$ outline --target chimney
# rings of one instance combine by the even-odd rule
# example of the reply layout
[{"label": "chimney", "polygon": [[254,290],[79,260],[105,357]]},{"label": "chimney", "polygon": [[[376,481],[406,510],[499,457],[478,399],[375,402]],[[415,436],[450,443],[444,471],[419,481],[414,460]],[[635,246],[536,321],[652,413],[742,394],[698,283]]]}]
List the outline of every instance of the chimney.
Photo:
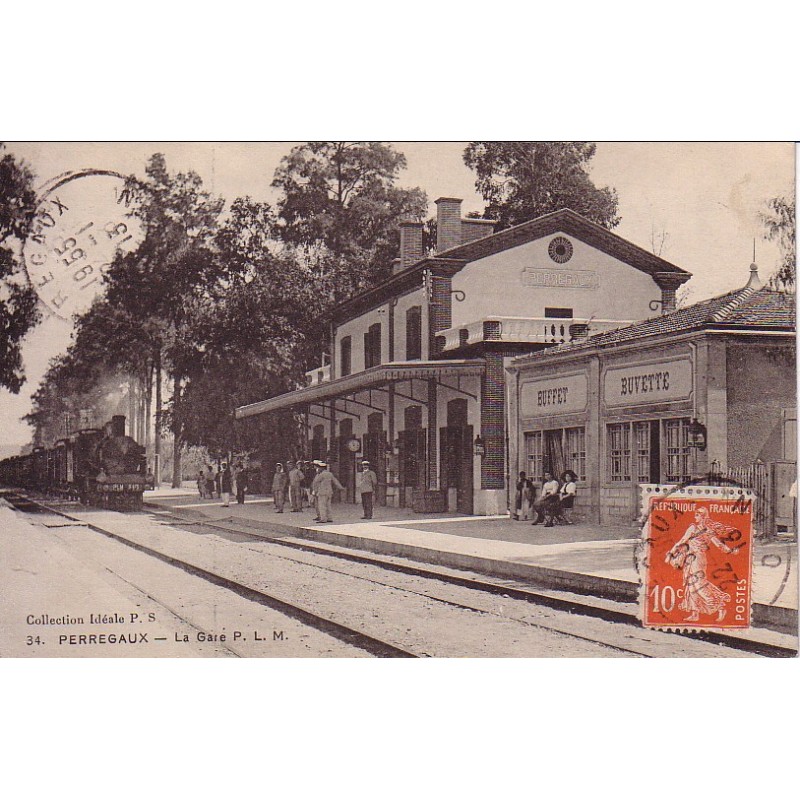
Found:
[{"label": "chimney", "polygon": [[423,258],[423,223],[410,221],[405,221],[400,223],[400,256],[399,263],[393,264],[393,273],[395,274],[400,271],[404,270]]},{"label": "chimney", "polygon": [[461,199],[443,197],[436,200],[437,210],[437,254],[461,245],[462,241],[461,228]]},{"label": "chimney", "polygon": [[466,244],[472,241],[492,235],[494,232],[495,220],[479,219],[468,218],[461,221],[461,243]]},{"label": "chimney", "polygon": [[691,277],[684,274],[679,274],[663,272],[658,272],[653,276],[656,283],[661,289],[661,314],[667,314],[676,310],[676,290]]}]

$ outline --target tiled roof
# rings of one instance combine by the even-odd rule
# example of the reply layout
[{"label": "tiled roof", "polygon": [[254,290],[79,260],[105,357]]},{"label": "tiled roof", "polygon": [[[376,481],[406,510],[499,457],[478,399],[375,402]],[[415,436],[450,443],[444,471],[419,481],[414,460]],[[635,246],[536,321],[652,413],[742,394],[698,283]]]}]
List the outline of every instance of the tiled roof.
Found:
[{"label": "tiled roof", "polygon": [[749,286],[675,311],[613,330],[603,332],[578,341],[566,343],[517,359],[516,363],[525,363],[561,353],[593,348],[606,348],[653,336],[695,330],[700,328],[739,327],[746,329],[771,329],[791,331],[795,330],[795,296],[764,287],[757,290]]}]

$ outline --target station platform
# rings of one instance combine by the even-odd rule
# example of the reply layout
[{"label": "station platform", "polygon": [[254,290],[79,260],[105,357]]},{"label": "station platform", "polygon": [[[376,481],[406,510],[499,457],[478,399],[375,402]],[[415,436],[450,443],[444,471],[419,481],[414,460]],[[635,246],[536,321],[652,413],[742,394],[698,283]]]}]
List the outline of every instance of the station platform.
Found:
[{"label": "station platform", "polygon": [[[220,500],[200,500],[196,491],[168,489],[145,492],[145,502],[152,507],[168,509],[185,516],[227,522],[251,531],[305,538],[337,546],[402,557],[456,569],[463,569],[494,577],[528,582],[539,586],[628,603],[637,602],[639,587],[634,557],[641,532],[636,526],[615,527],[582,523],[549,527],[513,520],[507,515],[489,517],[417,514],[408,509],[377,507],[372,520],[362,520],[360,505],[334,504],[332,524],[314,523],[312,509],[277,513],[270,497],[248,497],[244,505],[223,506]],[[797,541],[757,541],[755,550],[753,589],[753,625],[796,635],[798,626]]]}]

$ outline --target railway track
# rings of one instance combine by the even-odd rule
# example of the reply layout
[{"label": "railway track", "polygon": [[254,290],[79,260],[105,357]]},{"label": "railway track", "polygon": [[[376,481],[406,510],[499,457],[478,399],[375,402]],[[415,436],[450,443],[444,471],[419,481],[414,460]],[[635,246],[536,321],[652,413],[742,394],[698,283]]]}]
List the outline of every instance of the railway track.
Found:
[{"label": "railway track", "polygon": [[15,508],[25,513],[51,513],[82,524],[94,531],[211,583],[278,612],[354,647],[361,649],[377,657],[416,658],[415,654],[362,632],[321,616],[297,604],[254,588],[199,566],[174,557],[93,524],[85,523],[66,513],[25,496],[4,492],[3,497]]},{"label": "railway track", "polygon": [[[267,536],[260,527],[246,532],[237,527],[212,521],[184,517],[160,506],[151,506],[159,515],[175,520],[176,524],[183,524],[231,533],[251,535],[280,547],[332,557],[360,564],[380,567],[387,570],[417,577],[435,580],[485,593],[523,601],[560,611],[592,617],[620,624],[638,624],[634,606],[631,611],[609,606],[598,606],[535,589],[442,571],[349,551],[336,550],[304,541],[288,541],[284,538]],[[796,649],[749,640],[721,632],[689,630],[678,635],[694,640],[731,647],[738,650],[767,657],[797,657],[798,653]],[[638,655],[647,655],[637,651],[629,650]]]},{"label": "railway track", "polygon": [[[182,525],[241,535],[248,535],[283,549],[299,551],[340,561],[378,568],[382,570],[439,582],[566,612],[628,625],[637,624],[635,614],[612,607],[597,606],[531,589],[441,571],[348,551],[344,552],[308,542],[292,541],[266,535],[260,529],[257,533],[218,522],[188,518],[159,507],[157,515],[169,519],[177,526]],[[6,496],[10,503],[22,511],[37,513],[45,511],[76,521],[101,534],[256,602],[260,603],[314,628],[379,657],[419,657],[415,653],[331,620],[284,598],[270,594],[93,524],[84,522],[64,512],[27,497],[15,494]],[[793,657],[798,654],[793,649],[749,640],[714,632],[692,632],[688,638],[768,657]],[[584,636],[562,628],[515,617],[504,616],[508,620],[602,646],[629,655],[652,657],[645,649],[624,646],[597,638]],[[418,595],[451,607],[483,614],[492,613],[485,608],[443,597],[429,591],[419,592],[388,582],[362,578],[374,583]],[[272,557],[358,578],[360,576],[336,568],[270,553]]]}]

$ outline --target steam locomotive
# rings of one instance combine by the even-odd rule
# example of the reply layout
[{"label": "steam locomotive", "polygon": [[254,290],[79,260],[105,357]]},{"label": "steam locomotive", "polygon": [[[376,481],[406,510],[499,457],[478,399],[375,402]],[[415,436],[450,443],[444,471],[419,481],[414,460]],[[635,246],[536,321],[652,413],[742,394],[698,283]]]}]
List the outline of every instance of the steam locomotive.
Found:
[{"label": "steam locomotive", "polygon": [[122,511],[141,510],[144,489],[153,481],[146,473],[145,449],[129,436],[125,435],[125,416],[115,416],[100,429],[85,429],[57,441],[52,448],[36,447],[31,454],[11,457],[0,462],[0,485],[24,488],[70,500],[78,500],[84,505]]}]

